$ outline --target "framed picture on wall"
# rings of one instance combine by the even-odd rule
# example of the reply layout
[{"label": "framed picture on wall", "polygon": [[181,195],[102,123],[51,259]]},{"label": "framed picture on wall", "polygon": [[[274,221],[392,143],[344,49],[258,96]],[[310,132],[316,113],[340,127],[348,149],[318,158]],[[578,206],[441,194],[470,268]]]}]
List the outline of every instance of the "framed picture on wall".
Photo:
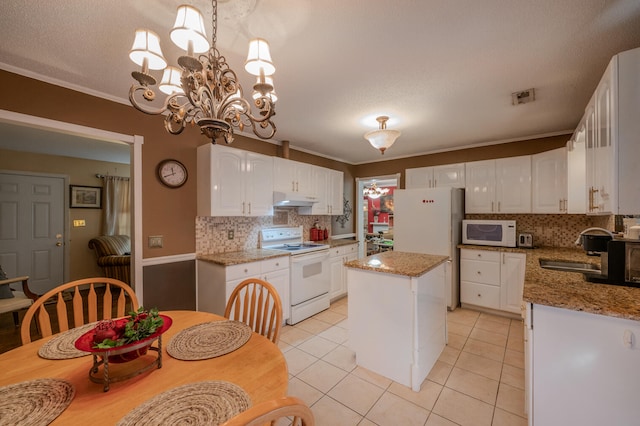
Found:
[{"label": "framed picture on wall", "polygon": [[90,208],[101,209],[101,196],[102,188],[100,187],[82,186],[70,185],[70,208]]},{"label": "framed picture on wall", "polygon": [[393,213],[394,209],[393,199],[393,195],[385,195],[380,197],[380,211],[384,213]]}]

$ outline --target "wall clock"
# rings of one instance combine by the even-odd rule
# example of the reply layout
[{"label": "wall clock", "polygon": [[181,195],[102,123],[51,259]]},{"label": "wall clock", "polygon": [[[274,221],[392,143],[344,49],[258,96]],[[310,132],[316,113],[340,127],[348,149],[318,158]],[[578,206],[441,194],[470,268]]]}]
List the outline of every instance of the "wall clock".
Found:
[{"label": "wall clock", "polygon": [[183,186],[187,180],[188,176],[186,167],[179,161],[172,159],[162,160],[158,165],[157,170],[158,177],[163,184],[171,188],[177,188]]}]

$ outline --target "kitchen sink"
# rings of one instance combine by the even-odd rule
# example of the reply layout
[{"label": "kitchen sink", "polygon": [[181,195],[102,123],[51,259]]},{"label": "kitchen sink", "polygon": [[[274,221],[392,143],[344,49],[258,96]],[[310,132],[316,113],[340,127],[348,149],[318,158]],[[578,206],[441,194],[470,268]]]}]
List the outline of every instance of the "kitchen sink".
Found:
[{"label": "kitchen sink", "polygon": [[574,272],[587,274],[592,275],[600,275],[601,271],[599,266],[589,263],[583,262],[561,261],[556,261],[540,259],[539,262],[540,266],[545,269],[568,272]]}]

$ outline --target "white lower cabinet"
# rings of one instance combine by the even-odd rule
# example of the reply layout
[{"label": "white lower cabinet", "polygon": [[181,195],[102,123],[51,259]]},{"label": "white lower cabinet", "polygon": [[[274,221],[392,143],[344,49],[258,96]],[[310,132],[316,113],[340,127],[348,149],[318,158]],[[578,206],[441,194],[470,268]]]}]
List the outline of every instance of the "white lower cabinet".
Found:
[{"label": "white lower cabinet", "polygon": [[268,282],[276,288],[281,300],[283,311],[283,322],[290,317],[290,259],[288,255],[259,261],[227,266],[201,260],[197,260],[197,310],[223,315],[228,300],[235,287],[245,279],[255,277]]},{"label": "white lower cabinet", "polygon": [[461,300],[462,304],[470,305],[520,314],[526,261],[526,255],[521,253],[498,251],[467,249],[460,249],[460,272]]},{"label": "white lower cabinet", "polygon": [[329,259],[331,280],[330,299],[334,300],[347,294],[346,271],[344,263],[358,258],[358,244],[348,245],[330,248],[330,261]]},{"label": "white lower cabinet", "polygon": [[640,335],[640,322],[577,311],[527,303],[525,307],[527,312],[525,320],[525,335],[528,358],[525,363],[526,373],[527,402],[529,425],[543,426],[570,425],[598,426],[603,425],[638,425],[640,417],[640,405],[637,400],[640,393],[640,348],[637,340]]}]

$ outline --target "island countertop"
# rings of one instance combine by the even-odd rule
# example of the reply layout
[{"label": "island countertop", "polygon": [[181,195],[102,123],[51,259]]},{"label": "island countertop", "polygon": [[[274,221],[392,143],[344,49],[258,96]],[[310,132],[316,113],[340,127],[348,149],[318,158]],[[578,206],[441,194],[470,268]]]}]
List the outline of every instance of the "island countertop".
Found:
[{"label": "island countertop", "polygon": [[392,251],[385,252],[354,260],[345,263],[345,267],[367,270],[375,272],[392,274],[413,277],[418,277],[423,275],[439,265],[450,259],[446,256]]},{"label": "island countertop", "polygon": [[600,257],[587,256],[584,250],[577,248],[565,248],[543,247],[528,249],[478,246],[474,245],[459,245],[460,248],[480,249],[485,250],[519,252],[526,254],[526,267],[523,297],[524,301],[536,304],[632,320],[640,321],[640,288],[626,286],[594,283],[588,282],[581,273],[576,273],[550,270],[542,268],[539,263],[540,259],[584,262],[600,265]]},{"label": "island countertop", "polygon": [[289,256],[290,254],[284,251],[261,249],[250,249],[241,251],[220,253],[204,255],[199,255],[196,260],[200,260],[226,266],[248,263],[264,260],[277,257]]}]

